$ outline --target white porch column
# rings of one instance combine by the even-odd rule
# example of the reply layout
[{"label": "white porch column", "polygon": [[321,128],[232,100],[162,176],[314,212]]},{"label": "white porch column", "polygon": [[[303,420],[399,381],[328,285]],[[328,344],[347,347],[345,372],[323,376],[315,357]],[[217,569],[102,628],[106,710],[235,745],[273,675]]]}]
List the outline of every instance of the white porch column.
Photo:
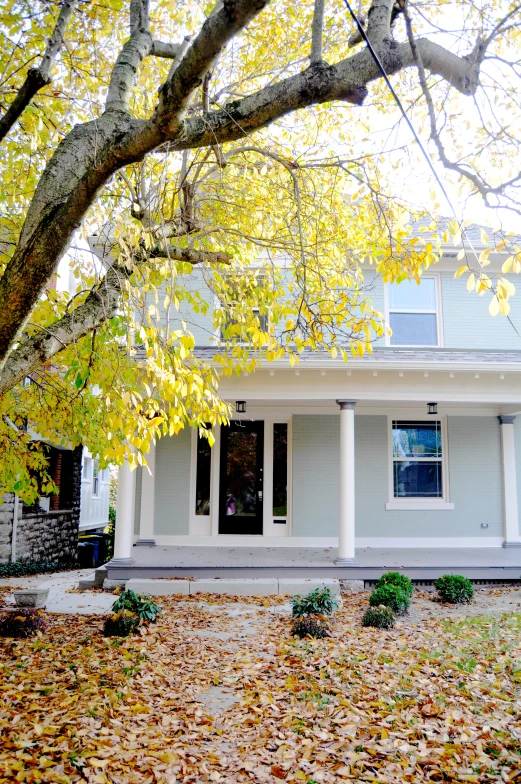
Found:
[{"label": "white porch column", "polygon": [[504,533],[505,539],[503,547],[521,546],[521,541],[519,529],[516,460],[514,426],[515,416],[498,416],[501,433],[503,480],[504,524]]},{"label": "white porch column", "polygon": [[344,400],[337,400],[340,410],[340,461],[339,465],[340,483],[339,510],[338,539],[339,539],[337,565],[346,565],[356,562],[355,553],[355,460],[354,437],[354,412],[356,401]]},{"label": "white porch column", "polygon": [[140,523],[139,538],[135,546],[155,546],[154,532],[155,510],[156,446],[154,442],[152,442],[150,449],[146,456],[148,466],[143,466],[142,471],[141,498]]},{"label": "white porch column", "polygon": [[133,564],[132,554],[133,536],[135,471],[131,471],[128,461],[126,459],[124,463],[119,469],[118,474],[118,483],[116,507],[116,517],[114,551],[114,556],[111,563],[120,563],[126,565]]}]

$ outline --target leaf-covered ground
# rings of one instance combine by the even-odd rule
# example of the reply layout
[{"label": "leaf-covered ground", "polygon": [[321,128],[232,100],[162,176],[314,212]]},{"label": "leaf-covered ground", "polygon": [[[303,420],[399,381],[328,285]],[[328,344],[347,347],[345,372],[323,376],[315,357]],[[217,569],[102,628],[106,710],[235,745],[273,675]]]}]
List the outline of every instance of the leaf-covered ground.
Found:
[{"label": "leaf-covered ground", "polygon": [[421,597],[414,600],[437,611],[412,614],[389,633],[361,628],[360,619],[368,595],[346,598],[344,609],[335,616],[332,639],[313,641],[292,639],[287,612],[281,605],[261,606],[257,603],[196,602],[183,599],[164,600],[162,619],[139,636],[122,640],[102,638],[100,617],[48,615],[48,631],[37,639],[25,641],[0,640],[0,782],[169,782],[318,782],[521,781],[521,614],[481,617],[447,617],[450,613]]}]

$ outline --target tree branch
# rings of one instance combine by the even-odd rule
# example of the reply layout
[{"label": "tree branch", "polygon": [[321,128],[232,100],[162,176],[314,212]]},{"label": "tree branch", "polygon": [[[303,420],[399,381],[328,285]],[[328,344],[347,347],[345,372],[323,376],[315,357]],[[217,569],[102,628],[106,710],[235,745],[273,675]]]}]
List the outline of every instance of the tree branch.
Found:
[{"label": "tree branch", "polygon": [[177,68],[162,87],[155,123],[166,133],[177,133],[179,124],[194,90],[200,86],[205,75],[212,67],[225,46],[267,5],[270,0],[226,0],[215,13],[211,13],[184,55]]},{"label": "tree branch", "polygon": [[310,61],[312,63],[322,63],[322,48],[323,30],[324,18],[325,0],[315,0],[313,21],[312,24],[312,39]]},{"label": "tree branch", "polygon": [[202,250],[198,250],[191,248],[182,248],[178,246],[159,244],[149,251],[150,256],[154,258],[167,258],[178,261],[187,262],[193,265],[205,263],[216,264],[231,264],[232,256],[227,253]]},{"label": "tree branch", "polygon": [[73,12],[80,0],[65,0],[61,8],[59,16],[39,66],[29,70],[23,83],[10,106],[0,120],[0,142],[4,139],[38,91],[51,82],[51,70],[54,63],[64,41],[64,34]]},{"label": "tree branch", "polygon": [[145,57],[153,52],[154,44],[149,28],[149,0],[130,0],[130,38],[125,42],[112,71],[105,107],[106,111],[127,111],[129,100],[134,78],[141,63]]}]

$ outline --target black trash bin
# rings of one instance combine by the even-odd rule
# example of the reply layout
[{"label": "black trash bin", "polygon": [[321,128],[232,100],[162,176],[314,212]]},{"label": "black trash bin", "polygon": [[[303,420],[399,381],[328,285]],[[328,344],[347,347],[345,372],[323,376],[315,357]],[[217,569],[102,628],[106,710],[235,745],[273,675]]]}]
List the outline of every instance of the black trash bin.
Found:
[{"label": "black trash bin", "polygon": [[95,559],[96,557],[98,548],[93,541],[80,541],[78,545],[78,561],[81,568],[96,568],[96,563]]}]

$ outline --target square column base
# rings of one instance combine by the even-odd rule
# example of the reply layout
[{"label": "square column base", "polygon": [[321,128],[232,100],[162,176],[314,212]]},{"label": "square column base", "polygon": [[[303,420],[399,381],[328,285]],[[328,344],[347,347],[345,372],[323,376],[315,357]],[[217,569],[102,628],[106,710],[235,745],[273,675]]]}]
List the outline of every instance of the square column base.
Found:
[{"label": "square column base", "polygon": [[130,557],[126,558],[113,558],[104,566],[108,567],[113,566],[119,567],[120,566],[133,566],[135,563],[134,559]]},{"label": "square column base", "polygon": [[517,548],[521,547],[521,540],[519,541],[504,541],[502,545],[503,548]]},{"label": "square column base", "polygon": [[138,539],[135,543],[134,547],[135,546],[142,546],[155,547],[157,542],[153,539]]},{"label": "square column base", "polygon": [[348,558],[336,559],[334,563],[335,563],[335,566],[347,566],[355,564],[358,564],[358,560],[354,557],[352,558]]}]

